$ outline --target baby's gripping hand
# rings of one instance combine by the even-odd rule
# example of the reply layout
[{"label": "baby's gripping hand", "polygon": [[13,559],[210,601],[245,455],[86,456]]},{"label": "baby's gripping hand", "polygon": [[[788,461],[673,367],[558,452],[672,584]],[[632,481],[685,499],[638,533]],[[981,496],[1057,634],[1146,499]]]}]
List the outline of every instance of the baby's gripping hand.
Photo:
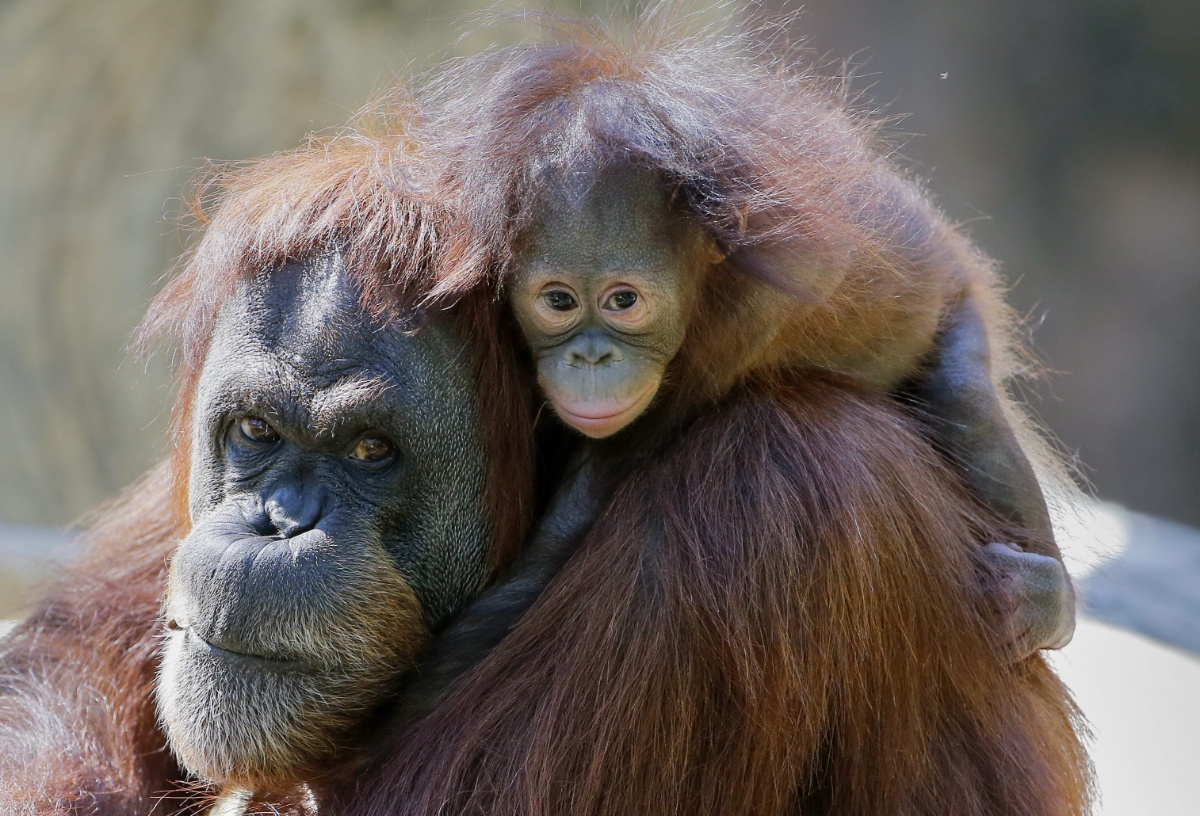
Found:
[{"label": "baby's gripping hand", "polygon": [[1006,651],[1018,662],[1042,649],[1058,649],[1070,642],[1075,626],[1075,598],[1070,579],[1061,561],[1051,557],[1021,550],[1010,544],[995,542],[980,548],[977,558],[989,604],[994,608],[999,618],[998,630],[1005,639]]}]

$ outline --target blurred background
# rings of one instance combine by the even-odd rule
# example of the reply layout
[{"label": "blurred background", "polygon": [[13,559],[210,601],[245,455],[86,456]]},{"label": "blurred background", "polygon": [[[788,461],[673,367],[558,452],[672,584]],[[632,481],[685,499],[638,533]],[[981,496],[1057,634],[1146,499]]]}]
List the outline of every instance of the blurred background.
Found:
[{"label": "blurred background", "polygon": [[[1014,301],[1035,327],[1036,347],[1056,373],[1030,396],[1038,412],[1077,460],[1099,498],[1125,506],[1098,506],[1078,532],[1085,545],[1073,555],[1091,611],[1109,623],[1081,629],[1076,657],[1080,698],[1099,730],[1133,745],[1168,745],[1133,780],[1129,812],[1176,812],[1169,806],[1143,807],[1146,773],[1177,779],[1161,757],[1200,761],[1200,716],[1182,714],[1174,701],[1200,687],[1194,661],[1107,627],[1111,622],[1200,653],[1200,537],[1183,525],[1200,525],[1200,4],[1193,0],[812,0],[788,29],[834,75],[850,71],[867,105],[895,117],[902,157],[925,177],[944,208],[1004,265]],[[515,26],[472,31],[470,0],[172,0],[0,0],[0,618],[24,609],[63,539],[60,530],[161,458],[171,395],[166,360],[134,361],[125,355],[132,329],[187,238],[176,229],[183,187],[204,160],[238,160],[293,147],[310,131],[336,128],[399,75],[521,36]],[[1087,685],[1096,676],[1124,677],[1129,699],[1154,700],[1165,708],[1111,721],[1102,712],[1124,693]],[[627,0],[529,1],[532,7],[619,20],[631,17]],[[767,0],[760,4],[691,4],[707,19],[796,12],[798,4]],[[1124,768],[1138,759],[1128,752],[1103,761]]]},{"label": "blurred background", "polygon": [[[164,359],[146,364],[126,357],[126,343],[158,281],[185,244],[174,225],[184,184],[204,159],[244,159],[295,146],[308,131],[337,127],[398,74],[520,34],[503,27],[470,34],[471,1],[291,0],[111,0],[102,4],[54,0],[3,0],[0,4],[0,514],[2,523],[65,525],[143,471],[161,454],[170,395]],[[902,155],[927,178],[943,206],[1004,264],[1015,301],[1034,323],[1037,348],[1058,373],[1034,397],[1038,412],[1080,462],[1098,495],[1149,513],[1200,526],[1200,3],[1175,0],[813,0],[789,30],[836,74],[848,59],[857,87],[873,107],[898,116]],[[610,18],[629,17],[626,0],[580,0],[540,6]],[[797,11],[796,5],[769,0],[762,7],[735,3],[708,16]]]}]

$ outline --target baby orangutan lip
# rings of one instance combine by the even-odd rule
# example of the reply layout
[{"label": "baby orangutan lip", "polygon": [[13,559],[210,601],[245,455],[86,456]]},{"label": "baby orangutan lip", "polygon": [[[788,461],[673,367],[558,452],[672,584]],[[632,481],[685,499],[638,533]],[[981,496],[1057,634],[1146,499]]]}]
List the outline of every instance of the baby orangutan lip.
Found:
[{"label": "baby orangutan lip", "polygon": [[556,399],[552,400],[555,410],[563,421],[590,438],[597,439],[608,437],[623,429],[637,418],[649,404],[656,392],[658,383],[655,382],[623,404],[609,403],[594,407],[594,403],[564,403]]},{"label": "baby orangutan lip", "polygon": [[612,415],[601,417],[590,417],[576,414],[556,404],[556,409],[564,422],[578,430],[587,436],[598,439],[612,435],[627,425],[634,418],[626,415],[631,413],[630,408],[625,408]]}]

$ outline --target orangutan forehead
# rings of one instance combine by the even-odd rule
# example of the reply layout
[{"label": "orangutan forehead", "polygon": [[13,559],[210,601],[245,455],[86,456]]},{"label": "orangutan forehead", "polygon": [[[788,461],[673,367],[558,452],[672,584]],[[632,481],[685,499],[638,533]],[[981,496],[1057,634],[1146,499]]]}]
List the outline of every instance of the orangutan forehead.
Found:
[{"label": "orangutan forehead", "polygon": [[372,318],[360,302],[359,287],[335,256],[284,266],[245,281],[226,302],[218,318],[202,374],[200,396],[219,410],[232,400],[244,409],[256,406],[305,406],[307,424],[320,425],[345,413],[363,413],[376,404],[405,405],[418,415],[450,411],[456,400],[468,399],[473,392],[456,362],[462,353],[462,342],[447,321],[422,320],[418,315],[405,313],[385,322]]},{"label": "orangutan forehead", "polygon": [[655,268],[677,257],[679,250],[697,235],[698,229],[673,203],[671,194],[656,171],[630,163],[586,164],[580,167],[560,166],[547,173],[545,186],[532,205],[526,239],[526,261],[533,264],[554,266],[569,265],[575,260],[618,269]]},{"label": "orangutan forehead", "polygon": [[264,270],[240,283],[225,304],[218,318],[216,336],[235,334],[309,370],[342,361],[349,368],[381,344],[394,342],[394,336],[416,326],[415,314],[400,314],[387,321],[374,316],[363,305],[362,288],[337,254],[330,254],[306,261]]}]

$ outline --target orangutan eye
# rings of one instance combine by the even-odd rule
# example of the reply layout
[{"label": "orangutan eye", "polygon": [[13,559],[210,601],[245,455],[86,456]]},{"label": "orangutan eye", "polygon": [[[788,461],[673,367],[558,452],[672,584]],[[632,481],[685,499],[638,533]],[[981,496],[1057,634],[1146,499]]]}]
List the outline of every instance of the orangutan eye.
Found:
[{"label": "orangutan eye", "polygon": [[238,427],[243,437],[250,441],[262,444],[272,444],[280,440],[279,434],[267,421],[259,417],[249,416],[239,420]]},{"label": "orangutan eye", "polygon": [[568,292],[561,290],[551,290],[544,293],[543,296],[548,306],[555,311],[564,312],[574,310],[578,305],[576,299]]},{"label": "orangutan eye", "polygon": [[638,296],[637,292],[631,289],[622,289],[611,294],[603,304],[603,308],[610,311],[624,311],[633,307],[638,301]]},{"label": "orangutan eye", "polygon": [[538,323],[540,330],[556,335],[567,331],[577,323],[581,316],[580,302],[573,291],[567,286],[561,283],[551,283],[539,289],[533,299],[531,312]]},{"label": "orangutan eye", "polygon": [[350,458],[367,463],[379,463],[391,458],[395,450],[393,444],[388,440],[379,436],[363,436],[357,443],[350,454]]}]

